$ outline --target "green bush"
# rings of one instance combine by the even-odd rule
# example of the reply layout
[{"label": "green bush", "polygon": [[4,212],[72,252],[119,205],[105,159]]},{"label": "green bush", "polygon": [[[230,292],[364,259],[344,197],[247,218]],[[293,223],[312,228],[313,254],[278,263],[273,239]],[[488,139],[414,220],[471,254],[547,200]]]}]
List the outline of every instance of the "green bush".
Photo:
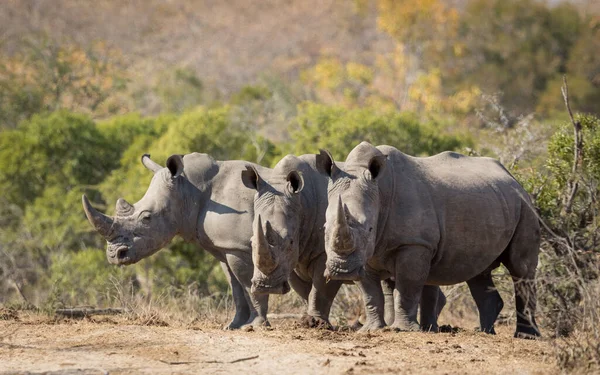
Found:
[{"label": "green bush", "polygon": [[295,121],[296,127],[291,134],[292,142],[288,147],[289,152],[296,154],[315,153],[321,148],[328,149],[337,160],[343,160],[352,148],[364,140],[376,145],[388,144],[407,154],[417,156],[430,155],[447,150],[456,150],[460,147],[471,143],[468,138],[444,134],[441,126],[433,122],[427,123],[420,123],[412,113],[400,113],[393,111],[380,113],[373,108],[347,109],[340,106],[329,106],[312,103],[305,103],[300,107],[298,115]]}]

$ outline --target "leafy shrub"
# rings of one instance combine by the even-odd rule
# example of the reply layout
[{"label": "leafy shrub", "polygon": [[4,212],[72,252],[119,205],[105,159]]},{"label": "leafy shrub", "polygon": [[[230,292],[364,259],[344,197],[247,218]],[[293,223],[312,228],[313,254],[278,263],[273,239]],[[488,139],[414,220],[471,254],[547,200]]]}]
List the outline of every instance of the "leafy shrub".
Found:
[{"label": "leafy shrub", "polygon": [[339,106],[329,106],[312,103],[305,103],[300,108],[296,121],[297,127],[292,133],[293,144],[289,145],[289,151],[295,154],[316,153],[320,147],[328,149],[336,159],[343,160],[352,148],[364,140],[376,145],[387,144],[393,146],[410,155],[430,155],[447,150],[454,150],[463,145],[470,144],[470,139],[449,135],[445,135],[437,123],[420,123],[411,113],[400,113],[393,111],[380,113],[372,108],[353,109],[349,110]]}]

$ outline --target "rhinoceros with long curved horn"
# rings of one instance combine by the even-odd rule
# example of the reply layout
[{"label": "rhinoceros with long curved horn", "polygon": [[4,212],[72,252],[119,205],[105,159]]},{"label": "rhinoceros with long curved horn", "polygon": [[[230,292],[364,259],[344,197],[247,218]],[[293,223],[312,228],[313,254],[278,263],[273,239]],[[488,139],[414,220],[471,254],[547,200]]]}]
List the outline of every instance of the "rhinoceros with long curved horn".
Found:
[{"label": "rhinoceros with long curved horn", "polygon": [[[110,263],[122,265],[131,264],[151,255],[167,245],[176,234],[213,254],[221,263],[231,286],[236,307],[235,317],[225,328],[234,329],[246,325],[268,325],[267,317],[268,295],[253,295],[251,291],[253,269],[251,243],[253,216],[253,192],[242,185],[239,176],[248,163],[241,161],[216,161],[207,154],[194,153],[183,156],[175,154],[168,159],[165,168],[152,161],[148,155],[142,156],[142,162],[146,168],[155,173],[144,197],[133,205],[122,199],[117,200],[114,217],[107,216],[94,208],[86,197],[82,197],[84,211],[90,223],[107,241],[107,257]],[[257,165],[252,166],[267,177],[270,170]]]}]

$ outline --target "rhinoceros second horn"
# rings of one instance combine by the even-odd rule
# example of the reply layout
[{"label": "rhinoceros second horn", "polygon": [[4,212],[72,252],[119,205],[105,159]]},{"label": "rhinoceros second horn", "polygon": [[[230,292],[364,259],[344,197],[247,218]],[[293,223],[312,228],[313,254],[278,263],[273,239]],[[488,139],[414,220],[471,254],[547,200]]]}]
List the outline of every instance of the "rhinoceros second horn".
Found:
[{"label": "rhinoceros second horn", "polygon": [[131,215],[134,211],[134,207],[128,202],[124,199],[120,197],[117,201],[117,207],[116,212],[117,216],[126,216]]}]

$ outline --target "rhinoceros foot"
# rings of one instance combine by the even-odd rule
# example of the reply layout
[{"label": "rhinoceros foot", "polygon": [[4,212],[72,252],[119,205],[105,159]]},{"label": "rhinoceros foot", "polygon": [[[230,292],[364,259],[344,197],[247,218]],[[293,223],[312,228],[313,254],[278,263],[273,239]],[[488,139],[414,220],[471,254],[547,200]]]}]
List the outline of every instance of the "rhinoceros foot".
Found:
[{"label": "rhinoceros foot", "polygon": [[385,327],[385,323],[381,322],[373,321],[375,322],[367,322],[357,331],[360,333],[365,333],[379,331],[383,330]]},{"label": "rhinoceros foot", "polygon": [[259,316],[252,318],[241,327],[242,330],[247,331],[255,331],[253,330],[264,328],[271,327],[271,325],[269,321],[263,317]]},{"label": "rhinoceros foot", "polygon": [[531,340],[535,340],[542,336],[541,335],[538,330],[534,327],[518,327],[517,330],[514,335],[515,339],[516,338]]},{"label": "rhinoceros foot", "polygon": [[322,318],[313,316],[306,314],[301,317],[296,323],[296,326],[300,328],[312,328],[330,330],[334,329],[332,325],[326,320]]},{"label": "rhinoceros foot", "polygon": [[490,327],[492,328],[487,329],[483,329],[480,327],[476,327],[475,326],[474,331],[479,332],[483,332],[487,334],[496,335],[496,332],[494,326]]},{"label": "rhinoceros foot", "polygon": [[224,327],[223,326],[223,330],[235,330],[239,329],[243,326],[243,322],[237,321],[235,318],[234,320]]},{"label": "rhinoceros foot", "polygon": [[420,327],[421,331],[426,332],[432,333],[436,333],[440,332],[440,327],[436,324],[430,324],[426,325],[421,325]]},{"label": "rhinoceros foot", "polygon": [[407,322],[409,323],[401,322],[396,322],[396,321],[389,327],[396,332],[408,332],[421,331],[421,328],[419,324],[415,322]]}]

